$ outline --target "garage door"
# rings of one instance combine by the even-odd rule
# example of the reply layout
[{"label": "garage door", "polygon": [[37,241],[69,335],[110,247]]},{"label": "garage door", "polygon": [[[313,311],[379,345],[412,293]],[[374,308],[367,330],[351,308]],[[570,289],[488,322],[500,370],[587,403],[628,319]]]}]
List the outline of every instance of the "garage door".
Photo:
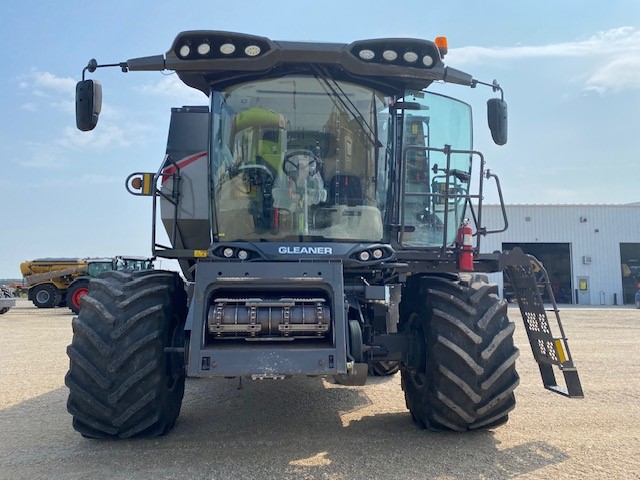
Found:
[{"label": "garage door", "polygon": [[[517,247],[521,248],[525,253],[535,256],[544,266],[547,271],[553,292],[557,303],[569,304],[574,302],[572,293],[571,276],[571,247],[569,243],[502,243],[503,250],[508,250]],[[510,295],[509,286],[505,281],[505,299]],[[545,289],[542,289],[543,297],[543,301],[550,302]]]}]

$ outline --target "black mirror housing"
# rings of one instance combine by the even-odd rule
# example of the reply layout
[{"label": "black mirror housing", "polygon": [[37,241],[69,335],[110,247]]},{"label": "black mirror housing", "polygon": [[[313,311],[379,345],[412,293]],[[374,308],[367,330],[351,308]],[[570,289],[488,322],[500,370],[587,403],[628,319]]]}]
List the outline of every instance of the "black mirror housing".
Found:
[{"label": "black mirror housing", "polygon": [[494,142],[498,145],[504,145],[507,143],[508,133],[508,125],[507,104],[504,100],[497,98],[488,99],[487,106],[488,123]]},{"label": "black mirror housing", "polygon": [[99,115],[101,111],[102,97],[102,87],[100,82],[93,80],[84,80],[77,83],[76,90],[76,124],[78,129],[82,131],[89,131],[94,129],[98,122]]}]

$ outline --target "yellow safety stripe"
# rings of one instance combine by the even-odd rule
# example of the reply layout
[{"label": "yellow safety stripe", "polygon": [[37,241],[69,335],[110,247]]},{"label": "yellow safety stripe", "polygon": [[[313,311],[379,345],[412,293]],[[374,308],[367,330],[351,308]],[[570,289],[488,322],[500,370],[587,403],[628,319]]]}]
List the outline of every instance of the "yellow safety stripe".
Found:
[{"label": "yellow safety stripe", "polygon": [[144,173],[143,176],[142,194],[145,195],[151,195],[152,193],[153,174],[151,173]]},{"label": "yellow safety stripe", "polygon": [[565,363],[567,359],[564,350],[562,342],[562,339],[555,339],[554,342],[560,363]]}]

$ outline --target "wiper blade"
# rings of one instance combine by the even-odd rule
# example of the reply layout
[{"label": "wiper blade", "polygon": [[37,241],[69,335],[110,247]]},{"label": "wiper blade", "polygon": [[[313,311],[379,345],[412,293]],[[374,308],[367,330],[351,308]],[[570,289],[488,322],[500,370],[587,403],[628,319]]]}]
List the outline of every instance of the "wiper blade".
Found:
[{"label": "wiper blade", "polygon": [[[377,134],[365,119],[362,113],[346,94],[330,73],[325,67],[314,64],[312,66],[316,73],[316,78],[324,83],[347,111],[350,113],[362,129],[364,131],[368,134],[369,141],[377,148],[383,147],[382,143],[378,140]],[[330,79],[333,85],[327,80]]]}]

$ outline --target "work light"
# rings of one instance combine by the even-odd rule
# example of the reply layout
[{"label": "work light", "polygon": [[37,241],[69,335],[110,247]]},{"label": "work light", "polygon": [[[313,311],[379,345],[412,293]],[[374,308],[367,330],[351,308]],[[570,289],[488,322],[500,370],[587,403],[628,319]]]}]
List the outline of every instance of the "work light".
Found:
[{"label": "work light", "polygon": [[385,50],[382,55],[385,60],[389,61],[393,61],[397,59],[398,55],[396,51],[392,50]]},{"label": "work light", "polygon": [[225,55],[229,55],[234,53],[236,49],[235,45],[229,42],[225,43],[220,46],[220,52]]},{"label": "work light", "polygon": [[201,43],[197,48],[197,50],[198,54],[203,55],[205,55],[209,53],[211,49],[211,46],[207,43]]}]

